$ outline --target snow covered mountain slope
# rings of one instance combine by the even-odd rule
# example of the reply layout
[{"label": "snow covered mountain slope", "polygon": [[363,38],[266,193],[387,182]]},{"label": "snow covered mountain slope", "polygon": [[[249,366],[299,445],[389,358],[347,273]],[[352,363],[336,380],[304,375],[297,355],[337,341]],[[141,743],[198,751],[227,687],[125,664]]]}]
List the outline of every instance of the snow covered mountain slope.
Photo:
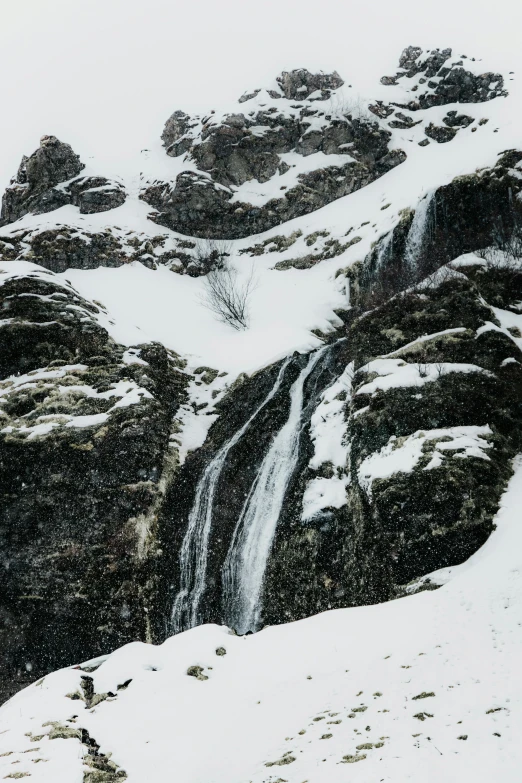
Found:
[{"label": "snow covered mountain slope", "polygon": [[[518,150],[521,100],[517,81],[507,68],[450,51],[408,47],[380,80],[347,83],[335,72],[287,71],[220,109],[186,115],[175,103],[161,140],[127,160],[121,170],[75,153],[67,143],[49,135],[20,166],[4,197],[0,236],[0,531],[2,550],[2,674],[5,696],[32,678],[136,640],[156,643],[195,624],[226,624],[241,632],[300,619],[326,610],[375,604],[439,585],[431,573],[461,564],[487,542],[515,455],[521,451],[522,338],[520,246],[522,219],[522,152]],[[224,271],[239,289],[250,284],[246,321],[236,330],[208,309],[209,284]],[[410,607],[435,598],[408,598]]]},{"label": "snow covered mountain slope", "polygon": [[[335,311],[347,305],[343,282],[335,274],[365,257],[374,242],[398,224],[405,209],[415,209],[422,196],[458,177],[495,164],[500,153],[519,144],[519,107],[522,103],[514,77],[506,75],[504,85],[510,94],[467,106],[475,121],[459,130],[449,144],[431,140],[423,133],[429,125],[442,126],[450,111],[463,112],[463,104],[457,102],[409,112],[416,124],[408,129],[392,127],[395,114],[381,119],[366,107],[381,104],[400,112],[394,104],[408,102],[419,79],[418,75],[391,86],[375,83],[372,93],[361,97],[356,85],[339,87],[340,96],[323,101],[301,101],[330,118],[322,123],[347,124],[343,112],[379,126],[379,132],[391,133],[389,149],[405,151],[407,159],[379,179],[314,211],[290,220],[283,214],[284,226],[253,237],[227,242],[227,249],[241,279],[249,275],[254,264],[257,284],[251,298],[251,327],[248,333],[236,333],[216,323],[201,304],[203,281],[163,278],[161,264],[181,273],[197,274],[197,241],[158,225],[148,218],[155,215],[137,196],[158,179],[172,187],[181,173],[196,169],[189,152],[180,157],[169,157],[158,142],[128,163],[119,180],[127,195],[124,205],[102,212],[83,214],[78,206],[67,205],[41,215],[28,215],[0,230],[3,258],[32,260],[58,273],[67,268],[67,276],[85,296],[101,301],[113,313],[112,337],[128,345],[148,339],[157,340],[178,353],[193,355],[196,362],[233,372],[250,372],[296,350],[308,350],[321,344],[310,333],[311,329],[328,333],[338,322]],[[250,104],[263,102],[259,93],[254,99],[225,108],[219,118],[248,114]],[[466,67],[477,74],[494,67],[494,63],[464,60]],[[81,171],[81,179],[104,176],[92,163]],[[275,108],[287,105],[290,118],[300,110],[292,109],[290,99],[269,99]],[[255,188],[267,186],[252,178],[240,186],[249,190],[248,198],[253,198]],[[275,174],[269,182],[273,196],[283,182],[286,175]],[[305,162],[321,154],[323,162],[336,156],[322,153],[292,155]],[[307,276],[296,274],[292,269],[313,267],[322,262]],[[141,265],[159,267],[160,275],[148,275]],[[320,173],[325,163],[313,161],[313,170]],[[121,298],[119,291],[124,286],[128,296]],[[428,139],[429,146],[419,147],[419,142]],[[453,56],[451,64],[461,62]]]},{"label": "snow covered mountain slope", "polygon": [[127,779],[135,782],[176,778],[185,781],[342,781],[469,780],[487,783],[494,775],[511,782],[517,781],[522,760],[517,732],[522,718],[522,692],[516,672],[522,651],[521,562],[522,543],[518,512],[522,501],[522,466],[519,459],[495,520],[497,528],[485,546],[465,564],[444,574],[445,587],[382,605],[334,611],[244,637],[233,636],[226,628],[203,626],[170,639],[158,647],[133,642],[100,661],[52,673],[19,694],[1,709],[0,761],[5,779],[29,776],[34,780],[84,781]]}]

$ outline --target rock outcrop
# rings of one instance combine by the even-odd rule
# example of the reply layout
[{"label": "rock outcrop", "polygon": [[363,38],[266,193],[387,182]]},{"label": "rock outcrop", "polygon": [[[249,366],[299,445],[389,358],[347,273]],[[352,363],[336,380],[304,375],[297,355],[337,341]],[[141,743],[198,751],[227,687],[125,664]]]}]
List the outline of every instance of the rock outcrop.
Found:
[{"label": "rock outcrop", "polygon": [[330,74],[319,73],[315,74],[310,73],[307,69],[297,69],[289,72],[283,72],[276,80],[285,98],[292,100],[300,100],[304,99],[313,100],[328,100],[331,96],[332,92],[345,84],[337,72]]},{"label": "rock outcrop", "polygon": [[[399,62],[400,70],[393,76],[381,77],[381,85],[395,88],[388,103],[379,99],[369,105],[369,111],[382,120],[390,118],[388,127],[407,131],[423,123],[423,116],[418,114],[436,107],[455,103],[480,104],[508,95],[504,85],[504,78],[500,73],[480,72],[479,61],[463,55],[459,58],[452,56],[452,49],[424,51],[419,47],[409,46],[402,52]],[[431,139],[438,143],[447,143],[454,138],[459,130],[466,128],[476,122],[474,117],[451,110],[443,119],[444,126],[436,125],[427,114],[425,128],[426,137],[417,142],[422,146],[427,146]],[[478,122],[479,126],[487,123],[488,119],[483,117]],[[414,116],[405,114],[404,110],[414,112]],[[472,132],[477,131],[477,125],[473,125]]]},{"label": "rock outcrop", "polygon": [[38,149],[29,157],[24,157],[16,175],[12,180],[3,197],[0,218],[0,227],[14,222],[28,213],[39,214],[50,212],[70,203],[79,207],[81,213],[86,214],[107,211],[123,204],[125,200],[125,192],[121,185],[102,177],[78,177],[85,166],[69,145],[59,141],[55,136],[43,136]]},{"label": "rock outcrop", "polygon": [[[452,49],[436,50],[426,53],[420,47],[410,46],[402,52],[399,62],[399,71],[393,76],[386,76],[381,79],[382,84],[391,86],[400,83],[409,92],[420,94],[414,96],[402,107],[412,111],[453,103],[481,103],[507,94],[504,88],[504,81],[501,74],[489,72],[478,74],[474,73],[476,67],[474,58],[470,59],[464,56],[460,58],[452,57]],[[402,80],[408,80],[407,86]],[[469,69],[464,68],[467,63]]]},{"label": "rock outcrop", "polygon": [[521,192],[522,151],[508,150],[501,154],[495,166],[467,175],[458,177],[425,197],[419,205],[416,213],[408,211],[390,233],[381,237],[354,277],[355,285],[367,307],[372,302],[381,302],[393,293],[403,290],[460,255],[510,241],[513,236],[519,235],[522,222],[522,203],[518,196]]},{"label": "rock outcrop", "polygon": [[58,273],[71,269],[94,269],[100,267],[117,267],[137,261],[152,270],[162,265],[177,273],[196,277],[204,275],[227,254],[226,245],[203,240],[191,240],[174,237],[170,234],[148,234],[108,227],[102,231],[88,230],[84,227],[64,225],[60,223],[54,227],[20,228],[13,227],[0,234],[0,260],[27,260],[53,272]]},{"label": "rock outcrop", "polygon": [[[403,591],[402,586],[424,574],[466,560],[488,538],[500,496],[511,473],[511,460],[521,445],[522,355],[514,340],[500,325],[482,297],[489,296],[498,307],[500,290],[504,307],[510,308],[521,296],[522,274],[479,265],[465,268],[466,274],[449,274],[418,291],[399,296],[350,325],[347,339],[353,352],[354,370],[352,400],[346,403],[345,416],[351,479],[344,508],[333,508],[306,523],[301,520],[299,492],[280,525],[266,579],[265,622],[273,623],[305,617],[305,606],[312,604],[316,610],[388,600]],[[385,376],[394,371],[412,374],[412,383],[386,383]],[[417,443],[419,454],[409,465],[400,458]]]},{"label": "rock outcrop", "polygon": [[[389,149],[390,132],[380,127],[377,121],[355,115],[348,101],[335,91],[343,84],[338,74],[312,74],[302,69],[283,73],[276,81],[284,94],[271,90],[256,91],[242,98],[246,110],[231,114],[191,118],[178,110],[168,119],[162,136],[168,154],[174,157],[185,155],[190,168],[179,173],[175,182],[153,182],[140,196],[159,212],[151,217],[157,222],[182,233],[213,238],[236,238],[263,231],[288,220],[315,210],[334,200],[359,189],[385,173],[405,159],[404,151]],[[252,203],[248,201],[249,191],[241,188],[247,183],[269,184]],[[313,163],[307,166],[299,160],[313,155]]]},{"label": "rock outcrop", "polygon": [[177,452],[170,438],[188,377],[179,370],[180,361],[159,344],[149,344],[126,350],[112,341],[98,321],[101,307],[81,297],[73,288],[36,267],[32,273],[10,276],[0,284],[0,336],[0,536],[2,555],[0,570],[2,627],[0,631],[2,696],[6,697],[28,679],[42,672],[99,654],[134,638],[152,638],[151,619],[157,579],[155,564],[159,555],[156,516],[164,490],[177,467]]}]

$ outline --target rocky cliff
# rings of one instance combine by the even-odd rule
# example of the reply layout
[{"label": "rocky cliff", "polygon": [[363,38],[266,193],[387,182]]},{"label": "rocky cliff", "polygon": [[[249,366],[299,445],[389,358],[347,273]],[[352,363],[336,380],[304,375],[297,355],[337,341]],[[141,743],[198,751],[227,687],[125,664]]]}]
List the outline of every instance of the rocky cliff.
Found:
[{"label": "rocky cliff", "polygon": [[[57,667],[92,658],[132,640],[161,642],[170,634],[204,622],[225,623],[242,633],[334,608],[376,603],[439,585],[437,571],[463,562],[486,542],[520,442],[522,407],[521,153],[498,131],[509,96],[504,77],[446,49],[427,52],[411,46],[401,54],[397,75],[383,77],[373,96],[364,99],[336,73],[284,72],[269,86],[247,92],[230,109],[192,117],[177,108],[166,123],[159,146],[140,160],[139,183],[107,178],[54,136],[44,136],[37,151],[23,160],[3,199],[0,236],[0,485],[2,694],[6,697],[28,680]],[[233,294],[249,291],[247,314],[236,332],[208,314],[211,281],[228,280]]]}]

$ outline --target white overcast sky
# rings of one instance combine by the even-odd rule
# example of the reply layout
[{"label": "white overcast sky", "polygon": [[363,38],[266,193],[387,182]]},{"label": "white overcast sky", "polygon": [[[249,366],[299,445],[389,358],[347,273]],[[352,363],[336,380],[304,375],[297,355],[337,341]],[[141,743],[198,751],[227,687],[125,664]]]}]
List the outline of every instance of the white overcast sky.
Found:
[{"label": "white overcast sky", "polygon": [[521,59],[522,0],[247,0],[16,0],[0,0],[0,190],[4,189],[23,153],[30,154],[46,132],[70,143],[86,162],[93,155],[100,164],[126,162],[160,135],[164,121],[175,108],[202,112],[239,96],[245,89],[263,85],[284,69],[299,67],[337,71],[350,83],[371,94],[371,83],[384,73],[392,71],[401,49],[407,45],[453,47],[456,52],[484,58],[486,64],[500,70],[516,69]]}]

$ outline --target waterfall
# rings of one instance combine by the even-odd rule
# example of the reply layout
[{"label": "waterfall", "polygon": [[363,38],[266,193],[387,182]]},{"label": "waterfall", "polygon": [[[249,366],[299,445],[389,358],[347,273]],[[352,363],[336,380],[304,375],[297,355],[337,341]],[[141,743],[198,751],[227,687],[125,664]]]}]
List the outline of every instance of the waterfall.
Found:
[{"label": "waterfall", "polygon": [[195,499],[189,516],[187,529],[181,547],[179,560],[180,568],[180,588],[173,605],[171,615],[171,632],[176,633],[195,626],[199,621],[199,606],[206,587],[206,576],[209,538],[212,525],[212,515],[214,499],[220,476],[229,452],[238,442],[256,417],[275,395],[280,387],[287,366],[290,361],[290,356],[282,365],[274,385],[268,395],[248,420],[217,453],[205,469],[197,486]]},{"label": "waterfall", "polygon": [[307,364],[291,387],[290,394],[290,411],[286,422],[275,438],[261,465],[239,517],[223,569],[224,609],[224,621],[239,633],[257,630],[260,618],[260,599],[266,566],[287,489],[298,461],[299,441],[303,425],[304,385],[311,372],[330,346],[326,346],[311,354]]},{"label": "waterfall", "polygon": [[421,255],[423,245],[430,221],[430,213],[435,191],[431,191],[420,202],[416,210],[407,236],[404,254],[405,261],[410,270],[414,270]]},{"label": "waterfall", "polygon": [[386,265],[393,251],[394,229],[391,229],[379,242],[376,259],[376,268],[377,270]]}]

